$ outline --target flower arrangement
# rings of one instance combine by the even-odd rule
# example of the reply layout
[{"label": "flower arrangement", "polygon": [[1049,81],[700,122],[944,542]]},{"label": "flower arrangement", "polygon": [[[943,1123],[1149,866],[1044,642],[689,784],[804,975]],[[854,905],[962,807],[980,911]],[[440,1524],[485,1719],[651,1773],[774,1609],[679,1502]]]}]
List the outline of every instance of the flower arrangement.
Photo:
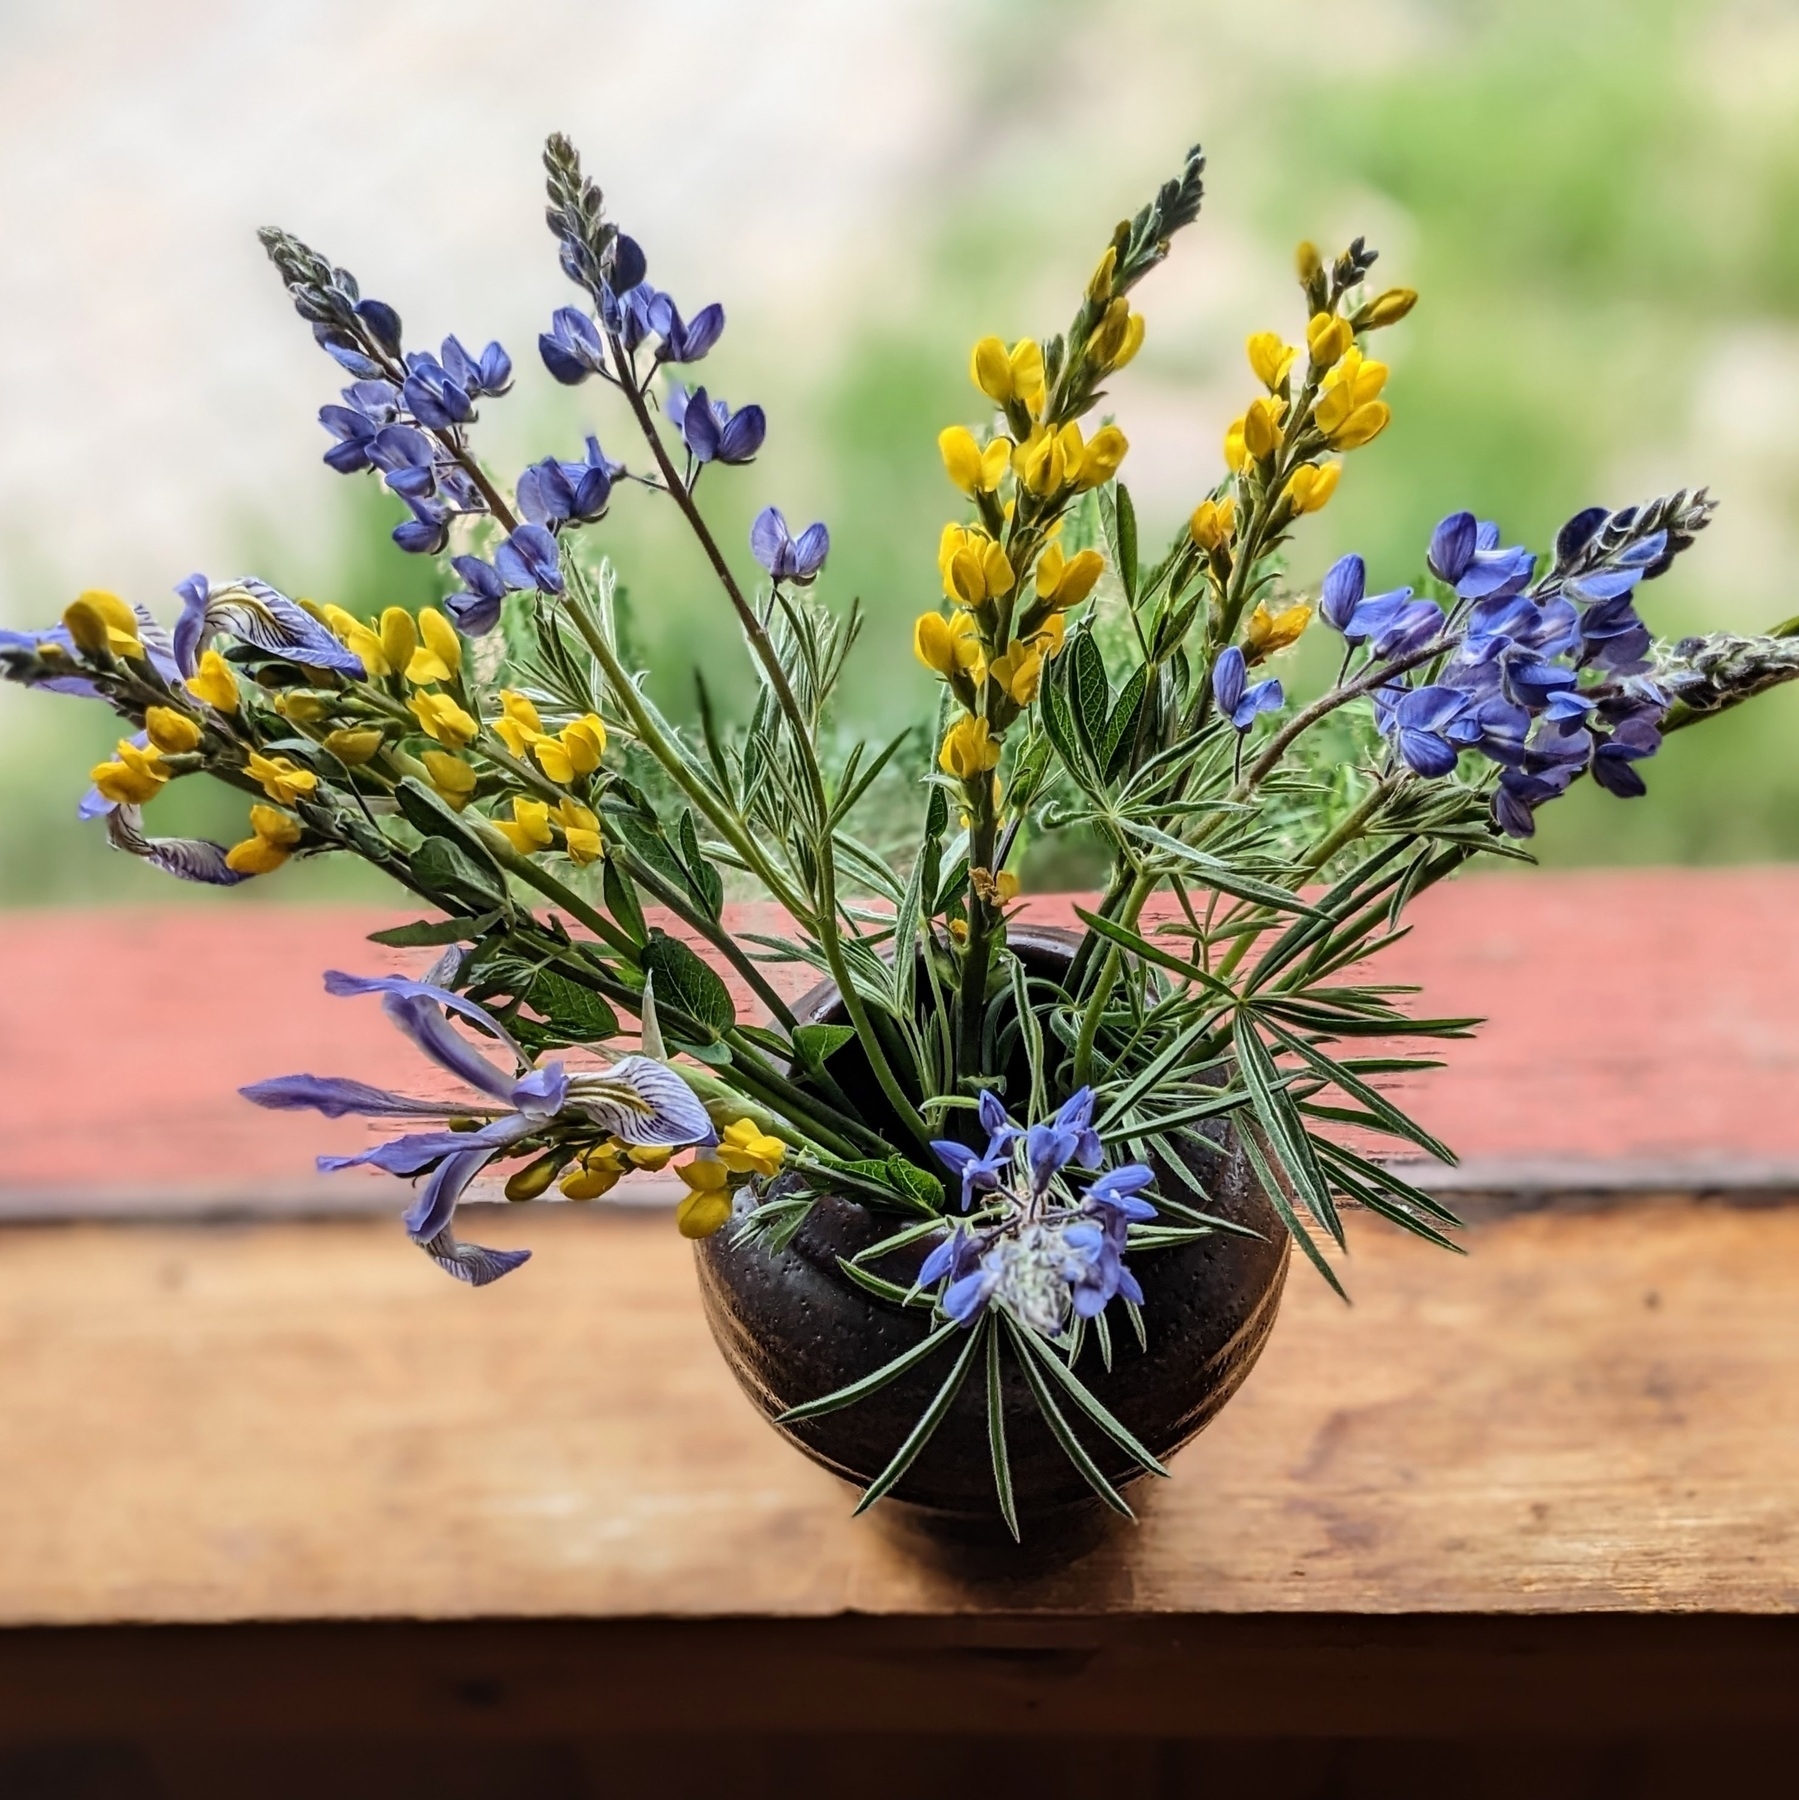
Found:
[{"label": "flower arrangement", "polygon": [[[1369,284],[1375,253],[1358,240],[1332,262],[1300,245],[1295,332],[1248,339],[1253,395],[1224,438],[1222,475],[1159,557],[1145,557],[1103,388],[1144,341],[1132,293],[1201,210],[1201,152],[1107,243],[1062,335],[974,345],[970,413],[937,446],[963,507],[939,543],[942,601],[918,616],[913,647],[941,685],[911,853],[889,860],[854,834],[857,807],[913,740],[831,756],[822,726],[860,622],[816,597],[830,534],[766,506],[752,527],[753,587],[700,509],[707,471],[751,465],[768,430],[764,412],[680,379],[718,347],[726,317],[716,303],[684,317],[560,136],[546,150],[550,228],[580,302],[556,311],[538,345],[551,378],[613,390],[633,448],[543,458],[506,487],[475,454],[477,415],[514,380],[503,348],[408,350],[399,314],[294,237],[270,229],[262,240],[300,315],[349,382],[321,414],[334,471],[374,475],[408,510],[392,539],[455,577],[440,605],[362,617],[245,579],[182,581],[174,627],[111,593],[83,593],[48,631],[0,634],[9,679],[106,704],[130,726],[82,804],[119,847],[182,879],[224,885],[272,876],[292,857],[342,851],[380,868],[434,913],[377,941],[443,950],[426,977],[326,975],[332,994],[378,995],[390,1019],[468,1094],[417,1099],[346,1078],[293,1074],[245,1090],[256,1104],[392,1121],[399,1134],[350,1158],[418,1183],[404,1227],[446,1270],[479,1287],[525,1260],[457,1238],[458,1199],[495,1164],[510,1200],[600,1198],[632,1170],[675,1167],[722,1341],[742,1323],[746,1257],[764,1284],[830,1277],[868,1311],[845,1378],[821,1385],[805,1355],[763,1343],[751,1391],[800,1443],[880,1495],[931,1497],[917,1474],[944,1424],[969,1412],[984,1446],[989,1500],[1015,1535],[1034,1498],[1014,1481],[1015,1449],[1032,1430],[1108,1505],[1210,1416],[1185,1399],[1164,1418],[1130,1384],[1121,1320],[1146,1359],[1159,1336],[1187,1388],[1216,1378],[1178,1355],[1202,1310],[1157,1317],[1179,1269],[1257,1251],[1264,1331],[1292,1241],[1330,1284],[1349,1206],[1448,1246],[1454,1215],[1370,1151],[1368,1136],[1450,1159],[1380,1085],[1430,1062],[1392,1043],[1462,1034],[1472,1021],[1418,1017],[1357,971],[1400,933],[1407,903],[1478,855],[1522,856],[1538,810],[1585,776],[1629,798],[1665,735],[1799,672],[1794,631],[1657,644],[1636,603],[1709,520],[1704,489],[1574,514],[1543,558],[1465,511],[1441,521],[1414,584],[1376,590],[1359,555],[1337,560],[1308,596],[1288,581],[1287,542],[1390,421],[1374,338],[1412,311],[1414,292]],[[758,682],[745,728],[665,717],[623,650],[600,525],[626,482],[678,510],[709,560]],[[1023,835],[1081,828],[1108,846],[1112,876],[1066,942],[1023,930],[1015,868]],[[149,835],[145,811],[168,784],[204,773],[246,796],[246,835],[232,845]],[[921,1398],[866,1467],[808,1430],[881,1394]],[[1337,678],[1298,704],[1266,666],[1310,629],[1342,640]],[[779,903],[783,936],[734,934],[723,909],[726,878]],[[776,963],[809,964],[826,985],[796,1004],[769,977]],[[755,995],[762,1016],[742,1016],[720,969]]]}]

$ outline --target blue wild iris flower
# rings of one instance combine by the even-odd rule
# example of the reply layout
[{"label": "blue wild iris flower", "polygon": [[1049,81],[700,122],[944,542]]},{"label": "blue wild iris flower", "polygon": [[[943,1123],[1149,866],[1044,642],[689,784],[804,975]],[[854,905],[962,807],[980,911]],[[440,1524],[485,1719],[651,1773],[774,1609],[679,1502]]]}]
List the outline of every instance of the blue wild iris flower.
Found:
[{"label": "blue wild iris flower", "polygon": [[[924,1260],[915,1282],[920,1289],[937,1288],[943,1313],[963,1326],[972,1326],[989,1306],[999,1306],[1020,1324],[1044,1337],[1060,1337],[1070,1319],[1096,1318],[1117,1295],[1140,1305],[1143,1291],[1123,1261],[1130,1225],[1154,1219],[1156,1209],[1140,1195],[1155,1179],[1147,1165],[1130,1164],[1099,1174],[1105,1151],[1092,1125],[1094,1094],[1083,1087],[1048,1121],[1024,1129],[1011,1120],[995,1094],[982,1093],[979,1117],[989,1140],[984,1154],[947,1139],[932,1145],[947,1168],[961,1179],[964,1211],[981,1201],[971,1220],[958,1222]],[[1095,1171],[1079,1194],[1070,1186],[1070,1169]]]},{"label": "blue wild iris flower", "polygon": [[[474,1101],[417,1099],[348,1078],[295,1074],[253,1084],[240,1091],[255,1104],[278,1110],[313,1110],[333,1118],[349,1115],[436,1123],[434,1129],[410,1131],[357,1154],[318,1158],[326,1172],[367,1164],[404,1178],[428,1177],[402,1218],[407,1233],[446,1271],[478,1287],[497,1279],[527,1259],[529,1251],[499,1251],[457,1241],[452,1228],[456,1206],[470,1183],[494,1158],[570,1134],[608,1136],[633,1147],[679,1147],[716,1141],[709,1116],[684,1081],[666,1064],[645,1056],[626,1056],[601,1071],[570,1073],[559,1060],[535,1066],[492,1014],[441,984],[454,976],[459,953],[452,951],[424,981],[401,976],[358,977],[333,971],[325,976],[326,991],[341,996],[380,994],[385,1014],[428,1058],[475,1093]],[[511,1054],[513,1068],[503,1070],[478,1051],[452,1025],[453,1014],[473,1023]]]}]

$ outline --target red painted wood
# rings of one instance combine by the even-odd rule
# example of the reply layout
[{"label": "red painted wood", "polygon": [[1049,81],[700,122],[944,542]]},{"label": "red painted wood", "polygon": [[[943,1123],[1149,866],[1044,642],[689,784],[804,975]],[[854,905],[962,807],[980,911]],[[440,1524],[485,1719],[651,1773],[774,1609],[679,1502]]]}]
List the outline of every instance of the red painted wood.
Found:
[{"label": "red painted wood", "polygon": [[[1450,1065],[1408,1095],[1420,1118],[1469,1157],[1505,1159],[1799,1159],[1799,868],[1499,875],[1468,878],[1425,896],[1414,909],[1415,933],[1381,960],[1379,980],[1419,982],[1433,1014],[1480,1013],[1491,1022],[1475,1041],[1446,1047]],[[422,1062],[383,1020],[376,1000],[330,1000],[319,985],[321,969],[421,968],[430,954],[383,952],[362,939],[397,916],[355,909],[13,912],[0,939],[0,1190],[304,1180],[315,1153],[368,1141],[359,1123],[259,1112],[235,1097],[240,1083],[302,1068],[430,1092]],[[1043,920],[1068,916],[1066,899],[1043,898],[1030,911]],[[807,984],[808,972],[794,967],[776,975],[789,990]]]}]

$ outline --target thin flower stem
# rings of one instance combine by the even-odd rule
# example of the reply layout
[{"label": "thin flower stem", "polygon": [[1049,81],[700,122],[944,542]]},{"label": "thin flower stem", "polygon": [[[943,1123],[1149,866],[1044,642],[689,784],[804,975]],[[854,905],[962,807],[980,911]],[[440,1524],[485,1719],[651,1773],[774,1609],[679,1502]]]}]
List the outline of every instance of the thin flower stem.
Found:
[{"label": "thin flower stem", "polygon": [[[864,999],[856,987],[843,950],[839,928],[829,800],[811,741],[811,726],[798,703],[767,629],[741,590],[721,549],[675,469],[638,383],[633,378],[622,390],[675,502],[705,552],[768,679],[793,736],[820,835],[816,844],[817,882],[815,927],[821,948],[882,1092],[920,1146],[929,1150],[930,1132],[891,1066]],[[615,362],[621,369],[628,365],[616,333],[606,332]]]}]

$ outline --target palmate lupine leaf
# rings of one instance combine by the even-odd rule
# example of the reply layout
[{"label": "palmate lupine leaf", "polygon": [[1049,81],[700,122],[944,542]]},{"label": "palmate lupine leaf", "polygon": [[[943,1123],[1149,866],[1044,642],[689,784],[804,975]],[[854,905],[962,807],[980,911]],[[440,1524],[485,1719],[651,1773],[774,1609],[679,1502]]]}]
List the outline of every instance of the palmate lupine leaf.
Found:
[{"label": "palmate lupine leaf", "polygon": [[1169,1470],[1123,1426],[1074,1373],[1070,1365],[1079,1351],[1071,1344],[1068,1362],[1026,1326],[1017,1326],[1015,1336],[1055,1377],[1058,1383],[1086,1416],[1147,1472],[1166,1477]]},{"label": "palmate lupine leaf", "polygon": [[1418,1187],[1392,1171],[1331,1140],[1320,1140],[1320,1154],[1332,1165],[1338,1176],[1340,1185],[1347,1189],[1351,1181],[1380,1190],[1446,1224],[1459,1227],[1463,1222],[1458,1215]]},{"label": "palmate lupine leaf", "polygon": [[1239,1064],[1256,1115],[1279,1162],[1310,1212],[1342,1248],[1344,1241],[1342,1225],[1330,1195],[1328,1183],[1312,1149],[1311,1139],[1289,1096],[1279,1084],[1280,1075],[1250,1015],[1240,1012],[1234,1022],[1234,1038]]},{"label": "palmate lupine leaf", "polygon": [[1347,1302],[1348,1296],[1335,1272],[1293,1210],[1284,1189],[1257,1140],[1253,1127],[1246,1121],[1240,1128],[1240,1138],[1247,1158],[1267,1197],[1290,1234],[1314,1266],[1338,1296]]},{"label": "palmate lupine leaf", "polygon": [[1238,997],[1231,987],[1198,966],[1155,944],[1140,934],[1115,921],[1077,906],[1074,913],[1095,933],[1146,961],[1196,983],[1216,995],[1221,1003],[1234,1007]]}]

